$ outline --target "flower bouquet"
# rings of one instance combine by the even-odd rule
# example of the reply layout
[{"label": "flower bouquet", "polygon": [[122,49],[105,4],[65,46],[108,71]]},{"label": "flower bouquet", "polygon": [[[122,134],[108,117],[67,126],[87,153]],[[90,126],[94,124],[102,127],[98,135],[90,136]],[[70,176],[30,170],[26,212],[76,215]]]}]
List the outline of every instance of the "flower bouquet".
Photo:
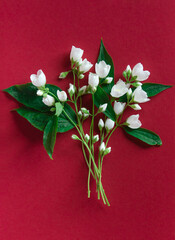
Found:
[{"label": "flower bouquet", "polygon": [[[100,50],[97,62],[95,65],[95,73],[90,72],[86,78],[87,72],[94,66],[86,59],[82,59],[84,51],[82,49],[72,46],[70,57],[70,70],[61,73],[59,79],[65,79],[69,73],[73,77],[67,92],[62,90],[57,86],[46,83],[46,77],[42,70],[30,76],[31,83],[13,86],[3,90],[8,93],[18,101],[24,105],[15,110],[18,114],[26,119],[36,128],[43,131],[43,144],[50,158],[52,158],[57,133],[61,133],[66,132],[74,128],[78,132],[70,137],[74,140],[81,141],[82,150],[88,170],[87,183],[87,195],[89,199],[91,194],[90,182],[91,178],[95,180],[98,199],[102,199],[104,204],[110,206],[110,204],[102,184],[102,169],[104,157],[112,151],[109,145],[110,138],[117,128],[122,128],[128,136],[130,135],[150,145],[161,145],[162,141],[156,133],[141,127],[141,122],[139,119],[139,114],[134,113],[141,110],[140,104],[150,101],[152,97],[172,86],[153,83],[145,83],[151,72],[143,70],[143,66],[140,62],[132,68],[128,65],[123,73],[123,78],[114,82],[114,67],[112,59],[106,50],[102,41],[101,42]],[[84,99],[87,94],[91,96],[92,102],[92,108],[88,109],[83,105]],[[133,114],[124,120],[123,114],[129,107],[133,110]],[[84,123],[86,119],[90,119],[89,130],[84,131]],[[98,128],[98,132],[94,131]]]}]

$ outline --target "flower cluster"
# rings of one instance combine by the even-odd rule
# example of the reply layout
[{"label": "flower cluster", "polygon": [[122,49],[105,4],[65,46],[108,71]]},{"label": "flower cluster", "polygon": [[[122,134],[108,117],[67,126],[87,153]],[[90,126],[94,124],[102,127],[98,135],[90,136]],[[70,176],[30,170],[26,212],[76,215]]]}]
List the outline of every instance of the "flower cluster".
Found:
[{"label": "flower cluster", "polygon": [[[150,76],[150,72],[143,69],[143,65],[139,62],[131,69],[129,64],[123,72],[123,77],[119,79],[115,79],[114,74],[114,67],[112,59],[105,49],[103,42],[101,42],[99,57],[92,71],[93,64],[85,58],[83,59],[84,50],[76,47],[72,46],[70,54],[70,70],[63,72],[59,75],[59,79],[65,79],[69,73],[72,75],[72,80],[69,84],[69,88],[65,91],[56,86],[46,83],[46,77],[42,70],[38,70],[37,74],[32,74],[30,77],[31,83],[20,86],[13,86],[5,90],[7,92],[25,106],[16,110],[19,114],[25,118],[35,127],[43,132],[43,144],[47,152],[51,159],[53,153],[57,132],[65,132],[75,128],[77,134],[72,134],[72,139],[81,142],[83,155],[88,168],[87,193],[89,198],[91,194],[90,181],[92,177],[95,180],[98,199],[102,199],[104,204],[110,205],[102,184],[102,166],[104,157],[111,152],[111,146],[109,146],[109,140],[116,129],[120,127],[128,134],[150,145],[162,145],[160,137],[153,132],[144,128],[141,128],[142,124],[139,118],[139,114],[133,114],[128,117],[125,114],[128,108],[137,111],[141,110],[141,104],[150,101],[150,97],[154,96],[160,92],[172,86],[151,83],[145,84],[144,82]],[[91,101],[93,107],[88,109],[83,105],[85,101]],[[89,129],[84,128],[84,120],[89,119],[90,124]],[[32,101],[30,101],[30,94],[32,94]]]}]

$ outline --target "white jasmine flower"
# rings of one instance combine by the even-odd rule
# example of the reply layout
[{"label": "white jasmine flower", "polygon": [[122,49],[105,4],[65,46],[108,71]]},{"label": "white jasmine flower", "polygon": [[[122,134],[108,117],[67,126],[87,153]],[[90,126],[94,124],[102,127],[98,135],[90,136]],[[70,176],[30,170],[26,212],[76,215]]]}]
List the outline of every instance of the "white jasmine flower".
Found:
[{"label": "white jasmine flower", "polygon": [[103,141],[100,145],[99,149],[101,153],[105,151],[106,147],[104,142]]},{"label": "white jasmine flower", "polygon": [[114,121],[109,118],[107,118],[105,122],[105,127],[107,131],[108,129],[108,131],[112,129],[114,127],[115,123]]},{"label": "white jasmine flower", "polygon": [[89,75],[88,81],[89,85],[93,88],[98,86],[99,82],[99,76],[97,74],[93,73],[90,72]]},{"label": "white jasmine flower", "polygon": [[140,81],[144,81],[145,80],[149,77],[150,73],[149,71],[143,71],[143,65],[140,63],[139,63],[135,65],[132,71],[132,76],[137,76],[136,80]]},{"label": "white jasmine flower", "polygon": [[41,90],[37,90],[37,93],[35,93],[39,96],[42,96],[44,93],[45,92]]},{"label": "white jasmine flower", "polygon": [[87,134],[85,134],[85,141],[88,143],[90,139],[90,136]]},{"label": "white jasmine flower", "polygon": [[72,60],[79,63],[81,63],[82,59],[81,59],[84,52],[85,51],[79,48],[74,47],[76,46],[72,46],[70,56],[70,60],[74,59]]},{"label": "white jasmine flower", "polygon": [[126,104],[126,103],[119,102],[115,101],[114,104],[114,110],[116,114],[116,115],[120,115],[123,111]]},{"label": "white jasmine flower", "polygon": [[93,143],[97,143],[95,142],[99,141],[99,135],[98,134],[94,136],[93,137]]},{"label": "white jasmine flower", "polygon": [[104,122],[101,118],[98,123],[99,130],[101,131],[104,126]]},{"label": "white jasmine flower", "polygon": [[76,87],[72,84],[70,82],[68,92],[71,97],[75,92],[76,90]]},{"label": "white jasmine flower", "polygon": [[65,91],[61,91],[57,90],[57,94],[58,98],[61,102],[65,102],[67,99],[67,95]]},{"label": "white jasmine flower", "polygon": [[133,104],[129,106],[135,110],[141,110],[142,109],[139,104]]},{"label": "white jasmine flower", "polygon": [[143,103],[149,101],[150,101],[150,100],[147,95],[147,93],[143,90],[141,86],[138,86],[134,91],[133,93],[134,101],[139,103]]},{"label": "white jasmine flower", "polygon": [[80,88],[79,88],[78,92],[79,96],[84,95],[87,89],[87,86],[86,85],[84,86]]},{"label": "white jasmine flower", "polygon": [[52,96],[48,95],[45,97],[43,97],[42,101],[45,105],[49,106],[53,106],[55,102],[55,100]]},{"label": "white jasmine flower", "polygon": [[113,78],[111,77],[107,77],[104,82],[104,83],[109,84],[112,82]]},{"label": "white jasmine flower", "polygon": [[100,61],[100,62],[95,64],[95,71],[97,75],[101,78],[105,78],[109,73],[111,66],[106,64],[105,61]]},{"label": "white jasmine flower", "polygon": [[122,96],[129,91],[128,90],[128,89],[125,83],[125,82],[120,79],[119,79],[117,83],[112,87],[111,92],[112,93],[110,93],[112,97],[114,97],[118,98]]},{"label": "white jasmine flower", "polygon": [[99,106],[99,112],[102,112],[106,111],[107,107],[108,104],[106,103]]},{"label": "white jasmine flower", "polygon": [[37,87],[41,87],[45,85],[46,83],[46,77],[42,70],[38,70],[37,73],[38,74],[32,74],[30,77],[30,79],[33,85]]},{"label": "white jasmine flower", "polygon": [[88,72],[93,65],[94,64],[92,64],[86,59],[84,59],[81,64],[79,68],[80,72],[86,73],[87,72]]},{"label": "white jasmine flower", "polygon": [[141,127],[142,124],[141,123],[139,119],[139,114],[135,115],[132,115],[129,117],[128,118],[126,121],[126,123],[129,125],[127,126],[133,129],[136,129],[140,127]]}]

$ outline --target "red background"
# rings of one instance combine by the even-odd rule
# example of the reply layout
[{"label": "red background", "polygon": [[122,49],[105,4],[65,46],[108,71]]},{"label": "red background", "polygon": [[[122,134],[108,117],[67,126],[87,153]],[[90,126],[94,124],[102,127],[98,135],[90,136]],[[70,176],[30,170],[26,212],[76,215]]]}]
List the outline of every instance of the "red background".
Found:
[{"label": "red background", "polygon": [[[140,118],[144,127],[152,130],[161,136],[163,143],[162,147],[147,147],[142,144],[137,144],[125,136],[122,131],[117,131],[112,137],[110,144],[112,148],[111,154],[106,157],[103,167],[103,184],[112,207],[106,207],[96,199],[95,187],[92,182],[92,199],[87,199],[87,169],[78,143],[71,140],[71,136],[75,130],[58,135],[54,153],[54,162],[49,159],[42,145],[42,133],[34,128],[24,119],[10,111],[19,105],[11,98],[2,92],[0,96],[1,108],[0,143],[1,149],[0,172],[0,240],[88,240],[92,239],[117,240],[175,240],[175,170],[174,157],[175,151],[174,144],[175,100],[173,87],[155,97],[148,103],[142,105],[143,109],[140,113]],[[29,76],[40,68],[46,73],[48,83],[57,84],[63,89],[67,89],[70,80],[58,80],[59,73],[69,68],[69,55],[72,44],[85,50],[84,56],[93,63],[96,61],[100,44],[100,38],[103,37],[104,43],[114,62],[116,81],[128,63],[133,67],[137,62],[142,62],[145,68],[151,72],[149,82],[168,84],[174,84],[174,63],[175,33],[174,22],[175,2],[171,0],[132,0],[85,1],[33,0],[27,1],[1,0],[0,17],[1,22],[0,35],[0,51],[1,85],[2,89],[10,86],[29,82]]]}]

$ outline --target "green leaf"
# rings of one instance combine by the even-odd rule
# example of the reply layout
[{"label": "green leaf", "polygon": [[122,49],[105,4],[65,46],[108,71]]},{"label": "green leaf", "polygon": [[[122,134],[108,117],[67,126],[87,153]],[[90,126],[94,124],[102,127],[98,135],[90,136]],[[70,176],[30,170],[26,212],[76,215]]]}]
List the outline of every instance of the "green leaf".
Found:
[{"label": "green leaf", "polygon": [[[22,107],[14,110],[20,115],[30,122],[31,125],[42,131],[43,131],[49,120],[54,114],[50,112],[45,112],[47,113],[36,111],[38,110],[31,109],[26,107]],[[58,125],[57,132],[58,132],[62,133],[70,130],[74,128],[74,126],[65,115],[62,112],[58,118]],[[75,123],[76,125],[76,116],[74,112],[71,107],[67,104],[65,107],[65,110],[67,113]]]},{"label": "green leaf", "polygon": [[58,118],[55,114],[53,117],[51,117],[46,126],[44,130],[43,139],[43,144],[50,158],[52,159],[52,156],[53,152],[56,139],[57,130],[58,126]]},{"label": "green leaf", "polygon": [[42,131],[43,131],[49,120],[53,115],[53,113],[46,113],[40,112],[36,110],[24,107],[22,107],[14,110],[21,116],[28,120],[31,124],[32,125],[36,128]]},{"label": "green leaf", "polygon": [[[111,83],[109,84],[103,84],[101,86],[107,94],[109,94],[113,85],[114,85],[114,65],[111,57],[108,53],[104,45],[102,39],[101,42],[100,50],[97,62],[99,63],[100,61],[104,60],[106,63],[107,64],[111,66],[110,72],[109,73],[107,77],[112,77],[113,79]],[[103,82],[105,79],[102,79],[101,82],[102,84]]]},{"label": "green leaf", "polygon": [[155,133],[149,130],[143,128],[133,129],[132,129],[128,127],[124,127],[123,129],[124,129],[126,133],[146,143],[149,145],[160,145],[158,146],[162,145],[162,142],[159,136]]},{"label": "green leaf", "polygon": [[153,83],[143,83],[142,88],[147,94],[149,98],[150,97],[154,96],[163,91],[167,89],[173,87],[169,85],[165,85]]},{"label": "green leaf", "polygon": [[62,113],[64,107],[63,106],[60,102],[56,102],[55,105],[56,109],[56,113],[57,117]]},{"label": "green leaf", "polygon": [[99,86],[98,86],[97,90],[94,95],[94,103],[99,109],[99,106],[105,103],[109,103],[108,104],[106,111],[104,113],[105,115],[114,121],[116,120],[116,116],[112,106],[109,100],[108,96],[104,90]]}]

